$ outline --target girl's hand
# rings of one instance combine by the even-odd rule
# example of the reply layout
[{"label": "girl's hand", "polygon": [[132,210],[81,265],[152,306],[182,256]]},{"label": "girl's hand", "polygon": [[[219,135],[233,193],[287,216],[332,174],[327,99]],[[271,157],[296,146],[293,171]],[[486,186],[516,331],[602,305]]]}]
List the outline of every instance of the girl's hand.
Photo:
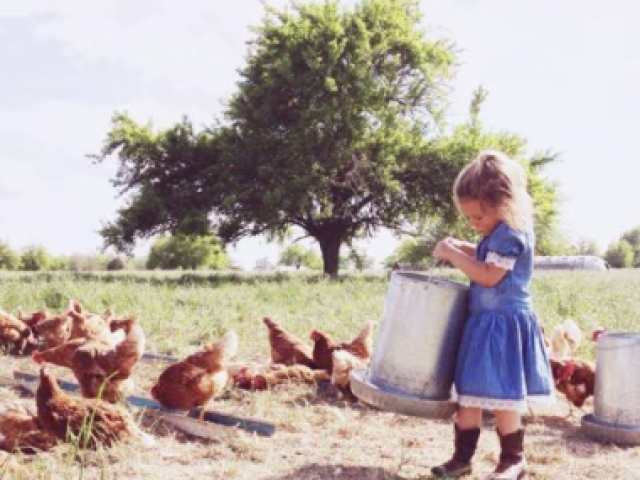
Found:
[{"label": "girl's hand", "polygon": [[456,239],[449,238],[445,238],[438,243],[432,253],[433,256],[439,260],[449,260],[450,255],[456,248],[454,243]]},{"label": "girl's hand", "polygon": [[452,237],[448,237],[444,239],[452,246],[459,249],[460,248],[462,243],[465,243],[457,239]]}]

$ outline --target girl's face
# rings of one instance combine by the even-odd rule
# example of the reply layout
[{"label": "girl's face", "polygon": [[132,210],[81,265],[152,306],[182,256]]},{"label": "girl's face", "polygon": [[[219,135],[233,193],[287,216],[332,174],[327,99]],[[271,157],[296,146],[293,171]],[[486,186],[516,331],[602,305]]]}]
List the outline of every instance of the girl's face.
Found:
[{"label": "girl's face", "polygon": [[468,220],[471,226],[475,231],[484,235],[489,235],[498,225],[500,223],[501,219],[497,211],[493,208],[483,205],[479,200],[468,199],[470,200],[459,200],[458,204],[461,212]]}]

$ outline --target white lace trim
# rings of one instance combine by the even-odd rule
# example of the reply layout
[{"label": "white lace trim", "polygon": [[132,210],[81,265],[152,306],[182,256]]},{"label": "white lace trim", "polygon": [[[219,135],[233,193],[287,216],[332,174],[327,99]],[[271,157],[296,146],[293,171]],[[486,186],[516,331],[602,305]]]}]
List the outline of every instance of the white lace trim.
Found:
[{"label": "white lace trim", "polygon": [[488,410],[508,410],[527,411],[527,400],[510,400],[490,398],[479,397],[464,395],[458,397],[458,404],[465,407],[480,408]]},{"label": "white lace trim", "polygon": [[516,259],[514,258],[503,256],[495,252],[488,252],[485,262],[493,264],[498,267],[502,269],[509,270],[513,270],[516,263]]},{"label": "white lace trim", "polygon": [[550,395],[541,395],[527,396],[527,400],[529,404],[542,405],[551,405],[556,403],[556,397],[553,391]]},{"label": "white lace trim", "polygon": [[519,400],[512,400],[491,398],[462,395],[458,396],[457,401],[459,405],[464,407],[479,408],[487,410],[513,410],[522,412],[526,412],[529,403],[538,405],[543,404],[551,404],[555,403],[555,397],[553,393],[549,395],[538,395],[528,396],[527,399]]}]

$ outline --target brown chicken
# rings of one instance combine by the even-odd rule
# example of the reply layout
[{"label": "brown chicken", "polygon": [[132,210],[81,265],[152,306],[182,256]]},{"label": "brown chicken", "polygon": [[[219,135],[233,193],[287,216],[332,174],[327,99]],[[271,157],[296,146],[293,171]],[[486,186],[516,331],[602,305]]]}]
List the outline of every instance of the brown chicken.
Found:
[{"label": "brown chicken", "polygon": [[41,351],[36,351],[32,353],[32,359],[37,363],[41,364],[45,362],[51,363],[72,369],[73,356],[79,347],[86,343],[85,338],[75,338],[77,339],[70,340],[60,345]]},{"label": "brown chicken", "polygon": [[99,315],[86,315],[70,309],[67,313],[71,319],[72,323],[71,327],[71,331],[69,339],[84,338],[90,340],[99,340],[110,344],[111,338],[109,324]]},{"label": "brown chicken", "polygon": [[111,317],[108,322],[108,325],[111,332],[114,333],[120,330],[124,331],[128,335],[135,326],[139,324],[135,316],[128,316],[126,317]]},{"label": "brown chicken", "polygon": [[271,359],[274,364],[292,365],[297,364],[304,365],[312,369],[317,368],[313,360],[312,351],[310,347],[306,345],[297,337],[286,331],[269,317],[264,317],[263,321],[268,329],[269,342],[271,347]]},{"label": "brown chicken", "polygon": [[83,396],[90,398],[100,397],[105,400],[114,403],[121,399],[123,395],[122,388],[125,381],[130,377],[134,367],[143,356],[146,340],[143,330],[135,318],[122,319],[118,329],[123,331],[124,339],[115,345],[111,345],[101,340],[88,341],[78,347],[72,356],[71,367],[80,385]]},{"label": "brown chicken", "polygon": [[37,337],[42,339],[46,349],[51,348],[61,345],[69,340],[71,329],[71,320],[67,315],[63,314],[64,315],[58,315],[37,323],[33,328]]},{"label": "brown chicken", "polygon": [[233,376],[235,386],[245,389],[258,390],[265,390],[281,384],[290,383],[294,383],[315,384],[320,381],[329,380],[329,374],[323,370],[315,370],[303,365],[294,365],[288,366],[280,364],[272,364],[258,368],[244,367],[238,370]]},{"label": "brown chicken", "polygon": [[195,407],[203,407],[199,418],[203,419],[206,404],[223,391],[229,378],[227,370],[227,363],[237,352],[239,340],[235,332],[230,331],[214,343],[178,362],[169,366],[160,376],[151,391],[152,396],[164,407],[174,409],[191,409]]},{"label": "brown chicken", "polygon": [[84,313],[84,309],[80,302],[74,299],[69,299],[68,307],[67,310],[68,312],[73,311],[78,314],[82,314]]},{"label": "brown chicken", "polygon": [[0,405],[0,450],[4,450],[11,453],[16,452],[26,453],[30,454],[48,450],[56,444],[57,440],[54,436],[42,430],[36,415],[19,404]]},{"label": "brown chicken", "polygon": [[95,447],[98,443],[110,445],[117,441],[133,438],[140,441],[146,446],[151,446],[155,443],[153,438],[140,430],[127,411],[120,407],[98,399],[87,399],[73,396],[65,393],[59,386],[54,376],[44,366],[40,371],[40,383],[37,390],[36,397],[38,421],[43,430],[64,441],[69,433],[77,438],[86,427],[86,422],[92,420],[93,426],[90,437],[86,437],[80,444],[81,447]]},{"label": "brown chicken", "polygon": [[14,350],[18,353],[22,353],[24,351],[28,344],[34,344],[35,342],[31,329],[23,322],[11,314],[0,309],[0,346],[4,346]]},{"label": "brown chicken", "polygon": [[43,309],[35,312],[29,315],[24,313],[24,312],[19,306],[17,309],[18,316],[17,314],[18,319],[22,321],[26,324],[33,330],[36,325],[46,320],[48,317],[47,311]]},{"label": "brown chicken", "polygon": [[556,388],[559,392],[563,393],[572,405],[581,408],[589,397],[593,395],[595,387],[596,369],[592,363],[577,359],[558,361],[554,359],[550,359],[551,366]]},{"label": "brown chicken", "polygon": [[330,373],[333,371],[333,352],[340,350],[344,350],[356,357],[366,364],[370,358],[372,349],[372,323],[368,321],[360,332],[352,342],[335,344],[328,336],[317,330],[313,330],[311,334],[311,338],[314,342],[313,353],[313,359],[319,369],[323,369]]}]

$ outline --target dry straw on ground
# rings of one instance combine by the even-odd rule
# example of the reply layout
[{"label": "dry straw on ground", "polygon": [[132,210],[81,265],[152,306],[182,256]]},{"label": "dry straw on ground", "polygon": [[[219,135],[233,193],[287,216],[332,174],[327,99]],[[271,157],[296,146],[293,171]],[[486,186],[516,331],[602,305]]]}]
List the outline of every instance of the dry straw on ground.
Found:
[{"label": "dry straw on ground", "polygon": [[[182,480],[203,478],[257,480],[319,480],[323,479],[380,480],[429,478],[429,467],[447,458],[451,451],[452,427],[450,422],[426,420],[377,411],[351,399],[340,398],[331,387],[285,386],[274,391],[254,392],[230,390],[213,407],[226,413],[263,419],[277,424],[277,433],[271,438],[260,437],[229,428],[229,435],[218,441],[204,441],[184,435],[162,424],[145,425],[158,439],[157,445],[147,451],[123,444],[107,449],[84,453],[75,459],[69,458],[69,446],[62,446],[34,457],[0,457],[5,479],[120,479],[137,480],[178,478]],[[594,441],[584,436],[579,427],[580,411],[572,418],[564,418],[569,408],[563,399],[558,399],[557,405],[536,411],[535,418],[528,417],[526,450],[529,463],[529,479],[637,479],[640,468],[640,447],[624,448]],[[492,418],[486,417],[473,475],[466,477],[470,480],[485,478],[497,460],[498,446]],[[137,376],[137,393],[142,395],[161,365],[146,365]],[[25,359],[3,359],[3,372],[16,368],[35,372],[35,366]],[[20,392],[0,388],[0,401],[19,398],[28,403],[34,400]]]}]

